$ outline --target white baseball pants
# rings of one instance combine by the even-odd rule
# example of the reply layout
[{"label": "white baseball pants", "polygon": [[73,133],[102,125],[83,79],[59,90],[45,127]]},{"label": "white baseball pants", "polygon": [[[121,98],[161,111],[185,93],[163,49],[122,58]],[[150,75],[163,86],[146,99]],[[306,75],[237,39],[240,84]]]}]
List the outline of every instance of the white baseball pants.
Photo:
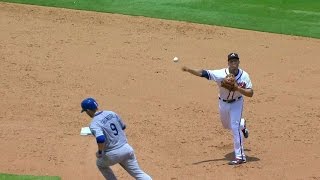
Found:
[{"label": "white baseball pants", "polygon": [[224,101],[220,100],[219,101],[220,118],[224,128],[232,130],[234,145],[235,158],[244,160],[246,159],[244,151],[243,143],[244,137],[243,139],[242,129],[246,128],[245,127],[245,123],[243,118],[242,120],[243,102],[243,98],[241,98],[232,103],[222,102]]}]

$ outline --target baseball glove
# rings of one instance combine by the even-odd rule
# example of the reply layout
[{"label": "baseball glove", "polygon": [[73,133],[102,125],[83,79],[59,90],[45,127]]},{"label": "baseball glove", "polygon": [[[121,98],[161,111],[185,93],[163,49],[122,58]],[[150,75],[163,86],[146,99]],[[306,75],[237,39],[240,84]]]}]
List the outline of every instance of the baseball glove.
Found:
[{"label": "baseball glove", "polygon": [[235,89],[236,83],[235,76],[232,74],[228,74],[221,82],[221,87],[223,87],[229,90],[230,91],[234,91]]}]

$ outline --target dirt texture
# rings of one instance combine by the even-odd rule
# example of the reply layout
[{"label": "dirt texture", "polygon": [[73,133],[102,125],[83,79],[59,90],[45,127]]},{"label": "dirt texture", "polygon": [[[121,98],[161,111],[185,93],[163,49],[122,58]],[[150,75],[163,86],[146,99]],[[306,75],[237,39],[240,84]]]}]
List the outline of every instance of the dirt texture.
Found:
[{"label": "dirt texture", "polygon": [[[117,112],[127,124],[127,134],[129,142],[135,150],[140,166],[156,180],[187,180],[238,179],[254,180],[259,179],[320,179],[319,163],[320,159],[320,94],[316,92],[320,87],[320,39],[315,39],[291,36],[148,18],[24,5],[0,3],[0,107],[0,120],[1,124],[0,139],[0,172],[39,175],[54,175],[61,176],[63,180],[72,180],[103,179],[95,165],[96,142],[92,136],[80,136],[81,127],[88,126],[90,119],[84,114],[80,114],[80,103],[83,98],[91,96],[96,98],[101,108]],[[226,163],[233,158],[233,144],[231,132],[223,129],[218,115],[218,88],[214,82],[182,72],[182,65],[200,69],[219,69],[227,66],[227,56],[228,52],[238,52],[241,62],[240,67],[247,71],[251,78],[255,95],[251,98],[245,98],[244,116],[251,135],[245,142],[248,163],[238,166],[230,166]],[[119,179],[132,179],[118,164],[112,168]],[[181,60],[176,64],[172,60],[176,55]]]}]

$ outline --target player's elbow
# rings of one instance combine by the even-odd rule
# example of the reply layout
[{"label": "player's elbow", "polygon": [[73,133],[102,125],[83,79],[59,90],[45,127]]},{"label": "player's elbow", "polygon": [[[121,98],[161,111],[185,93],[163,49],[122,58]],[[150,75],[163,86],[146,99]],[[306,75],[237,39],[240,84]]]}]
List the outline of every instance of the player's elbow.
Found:
[{"label": "player's elbow", "polygon": [[207,78],[209,81],[209,75],[207,71],[205,70],[201,70],[201,73],[199,70],[199,76],[202,77]]},{"label": "player's elbow", "polygon": [[251,88],[248,94],[248,97],[253,97],[253,93],[254,94],[252,89]]},{"label": "player's elbow", "polygon": [[96,142],[99,143],[104,143],[106,140],[105,136],[103,135],[96,137]]},{"label": "player's elbow", "polygon": [[253,95],[253,90],[251,89],[246,89],[242,94],[247,97],[252,97]]}]

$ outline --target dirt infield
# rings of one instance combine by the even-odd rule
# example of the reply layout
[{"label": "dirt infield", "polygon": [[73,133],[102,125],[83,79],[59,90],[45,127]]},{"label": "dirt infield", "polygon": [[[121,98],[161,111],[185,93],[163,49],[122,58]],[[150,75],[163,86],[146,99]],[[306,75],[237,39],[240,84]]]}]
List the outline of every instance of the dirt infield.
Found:
[{"label": "dirt infield", "polygon": [[[0,172],[39,175],[59,175],[65,180],[84,179],[103,179],[95,166],[95,156],[96,146],[94,138],[80,136],[80,127],[89,125],[90,119],[80,113],[80,101],[87,96],[94,96],[102,108],[112,110],[122,116],[128,127],[127,132],[129,142],[135,149],[140,166],[156,180],[219,179],[320,179],[319,163],[320,159],[320,96],[317,91],[320,87],[320,40],[316,39],[297,37],[170,21],[128,16],[0,3],[0,97],[0,120],[1,124],[0,139]],[[223,129],[219,119],[217,93],[217,88],[214,83],[182,72],[180,68],[185,65],[195,68],[224,68],[227,64],[226,56],[231,50],[239,53],[242,68],[249,72],[255,91],[254,97],[245,99],[244,117],[248,120],[248,127],[251,133],[245,144],[249,163],[236,167],[225,165],[232,157],[233,149],[231,133]],[[119,166],[114,166],[115,173],[122,179],[131,179]],[[172,63],[173,56],[181,58],[179,63]]]}]

